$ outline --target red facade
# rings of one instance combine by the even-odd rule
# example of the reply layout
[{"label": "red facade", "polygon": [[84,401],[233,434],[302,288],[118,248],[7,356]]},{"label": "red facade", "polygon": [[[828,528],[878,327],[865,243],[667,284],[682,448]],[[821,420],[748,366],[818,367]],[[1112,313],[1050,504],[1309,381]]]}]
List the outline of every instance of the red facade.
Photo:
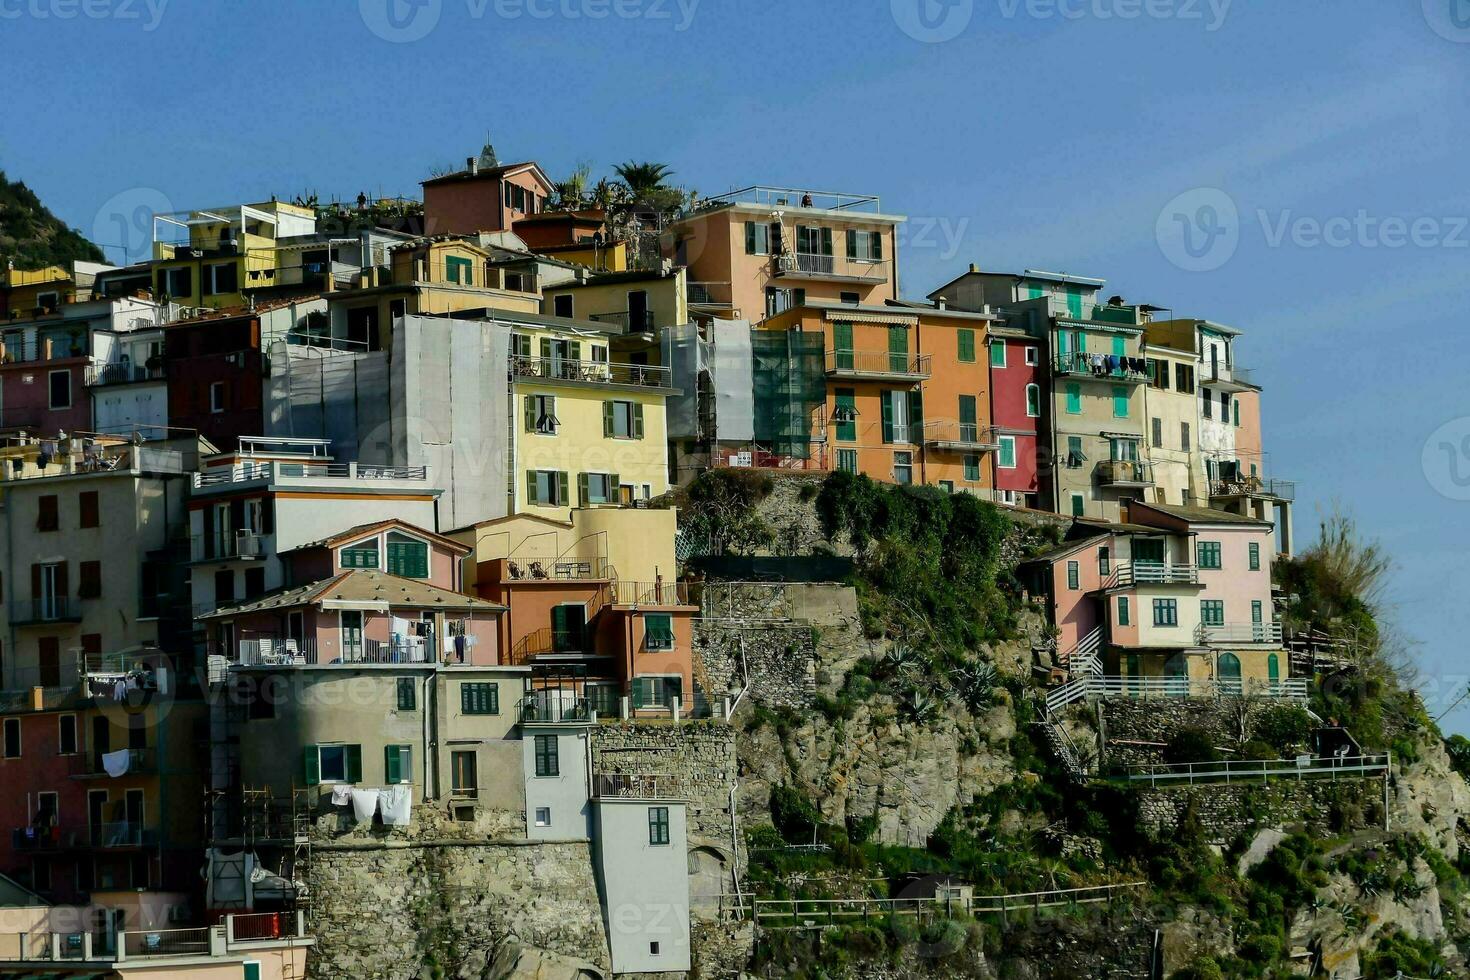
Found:
[{"label": "red facade", "polygon": [[[996,454],[996,489],[1034,496],[1038,490],[1038,450],[1048,408],[1045,392],[1046,378],[1042,363],[1044,352],[1040,341],[1030,337],[998,337],[992,337],[992,344],[1003,345],[1005,356],[1003,366],[992,356],[990,375],[992,423],[999,428],[1000,439],[1014,441],[1014,466],[1007,467],[1004,451]],[[1034,506],[1039,502],[1033,497],[1015,502]]]},{"label": "red facade", "polygon": [[240,316],[185,322],[167,328],[165,352],[170,365],[169,418],[172,426],[195,429],[219,448],[235,447],[240,436],[258,435],[265,431],[263,403],[264,358],[260,346],[260,326],[258,316]]}]

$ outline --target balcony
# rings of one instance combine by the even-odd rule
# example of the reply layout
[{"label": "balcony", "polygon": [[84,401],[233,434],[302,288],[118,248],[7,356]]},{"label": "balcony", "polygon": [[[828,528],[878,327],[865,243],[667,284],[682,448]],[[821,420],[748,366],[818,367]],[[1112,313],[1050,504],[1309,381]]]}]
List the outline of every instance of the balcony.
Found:
[{"label": "balcony", "polygon": [[12,850],[18,853],[30,853],[37,854],[56,853],[80,846],[88,839],[85,829],[67,828],[56,826],[27,826],[12,829]]},{"label": "balcony", "polygon": [[1097,480],[1101,486],[1109,488],[1146,488],[1152,486],[1154,482],[1152,463],[1148,461],[1132,460],[1103,460],[1098,462],[1096,469]]},{"label": "balcony", "polygon": [[727,299],[716,299],[714,295],[716,291],[728,294],[731,286],[730,282],[702,281],[687,282],[686,289],[686,300],[689,305],[702,307],[708,310],[732,310],[733,304]]},{"label": "balcony", "polygon": [[931,356],[926,354],[914,355],[903,352],[828,350],[825,354],[825,372],[829,377],[854,380],[876,380],[880,381],[899,380],[917,382],[931,377]]},{"label": "balcony", "polygon": [[1116,562],[1104,585],[1104,589],[1127,588],[1143,585],[1199,585],[1198,570],[1196,565],[1124,560]]},{"label": "balcony", "polygon": [[622,334],[652,333],[655,329],[654,313],[650,310],[642,311],[625,311],[605,313],[591,314],[590,319],[596,322],[613,324],[619,327]]},{"label": "balcony", "polygon": [[[101,754],[94,752],[85,752],[70,757],[69,773],[72,778],[99,778],[109,776],[103,764]],[[157,771],[154,749],[149,748],[128,748],[128,768],[124,771],[127,775],[150,774]]]},{"label": "balcony", "polygon": [[490,573],[491,580],[501,582],[536,582],[597,581],[609,579],[613,573],[610,563],[604,558],[530,557],[521,556],[494,560]]},{"label": "balcony", "polygon": [[1217,479],[1210,483],[1210,497],[1229,497],[1246,496],[1261,497],[1290,502],[1295,500],[1295,482],[1242,475],[1232,479]]},{"label": "balcony", "polygon": [[13,601],[10,606],[10,621],[12,626],[22,626],[55,623],[77,623],[81,621],[82,615],[80,604],[77,600],[67,596],[50,596],[34,599]]},{"label": "balcony", "polygon": [[247,482],[277,483],[291,481],[321,481],[327,484],[357,481],[406,481],[423,482],[427,480],[426,468],[422,466],[387,466],[355,463],[313,462],[245,462],[226,467],[211,467],[193,475],[193,487],[197,489]]},{"label": "balcony", "polygon": [[680,778],[665,774],[627,774],[599,773],[594,775],[593,788],[595,797],[599,799],[621,799],[640,800],[681,799],[687,797],[687,788]]},{"label": "balcony", "polygon": [[158,840],[157,828],[148,827],[141,821],[114,821],[90,828],[90,843],[91,847],[110,848],[135,848],[156,845]]},{"label": "balcony", "polygon": [[85,380],[85,385],[97,387],[166,380],[166,361],[152,365],[120,362],[89,366],[87,370]]},{"label": "balcony", "polygon": [[669,389],[672,385],[671,369],[663,366],[522,356],[513,356],[510,365],[510,377],[513,382],[542,382],[546,383],[588,385],[596,387],[619,387]]},{"label": "balcony", "polygon": [[561,696],[565,693],[558,690],[548,690],[535,693],[524,698],[518,704],[518,719],[523,724],[544,724],[589,723],[596,720],[596,715],[588,699],[584,697]]},{"label": "balcony", "polygon": [[1059,376],[1085,378],[1115,383],[1142,384],[1151,381],[1147,358],[1084,352],[1070,352],[1056,355],[1053,359],[1053,370]]},{"label": "balcony", "polygon": [[[90,931],[66,933],[39,931],[7,937],[18,954],[6,961],[64,963],[63,975],[82,975],[64,972],[87,965],[86,976],[117,975],[109,970],[115,964],[128,964],[128,972],[185,976],[189,973],[240,973],[239,959],[259,959],[261,951],[285,950],[310,946],[314,941],[305,930],[304,911],[228,914],[219,924],[209,926],[119,931],[113,943]],[[190,962],[169,962],[182,959]]]},{"label": "balcony", "polygon": [[264,537],[256,532],[241,530],[241,531],[210,534],[196,538],[193,543],[193,562],[262,559],[266,553]]},{"label": "balcony", "polygon": [[1280,646],[1282,642],[1282,629],[1279,621],[1269,623],[1242,623],[1200,624],[1196,629],[1195,640],[1199,645],[1212,646],[1261,645]]},{"label": "balcony", "polygon": [[779,278],[826,280],[871,285],[879,285],[888,282],[887,265],[883,260],[853,259],[849,257],[797,251],[772,255],[772,274]]},{"label": "balcony", "polygon": [[69,337],[53,337],[17,336],[25,331],[15,331],[0,339],[0,364],[46,362],[80,358],[87,355],[85,340],[74,340]]},{"label": "balcony", "polygon": [[999,451],[999,429],[995,427],[984,427],[972,422],[960,422],[948,419],[928,419],[923,422],[922,431],[923,444],[941,450],[968,453],[994,451]]},{"label": "balcony", "polygon": [[1231,392],[1242,392],[1256,390],[1252,379],[1253,375],[1250,369],[1215,363],[1204,364],[1200,372],[1200,383],[1211,386],[1220,391]]},{"label": "balcony", "polygon": [[612,602],[619,605],[633,605],[676,606],[690,604],[689,584],[684,582],[651,582],[613,581],[612,586]]},{"label": "balcony", "polygon": [[235,645],[233,662],[239,666],[256,667],[303,666],[351,666],[432,664],[438,661],[438,646],[434,637],[407,636],[387,641],[367,639],[343,643],[338,654],[319,656],[315,638],[295,639],[264,638],[241,640]]}]

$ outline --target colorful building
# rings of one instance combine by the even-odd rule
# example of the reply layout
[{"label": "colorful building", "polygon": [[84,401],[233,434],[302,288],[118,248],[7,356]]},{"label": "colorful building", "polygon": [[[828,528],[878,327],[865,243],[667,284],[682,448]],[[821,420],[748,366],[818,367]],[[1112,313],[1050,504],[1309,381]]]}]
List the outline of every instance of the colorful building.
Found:
[{"label": "colorful building", "polygon": [[278,282],[282,266],[294,267],[299,280],[300,262],[283,260],[282,251],[288,240],[312,236],[316,230],[316,212],[312,207],[273,201],[155,215],[152,271],[155,299],[184,306],[226,309],[245,306],[246,296],[256,289],[274,289],[283,285],[301,287],[303,292],[326,283]]},{"label": "colorful building", "polygon": [[990,413],[995,427],[997,449],[993,457],[996,502],[1035,509],[1043,505],[1041,447],[1049,443],[1051,416],[1050,377],[1046,367],[1045,340],[1016,327],[993,323],[989,327],[989,345],[986,352],[989,366]]},{"label": "colorful building", "polygon": [[509,231],[518,220],[545,212],[547,202],[555,192],[555,187],[538,165],[533,162],[496,165],[478,158],[468,158],[465,170],[423,181],[425,230],[432,235],[470,235],[480,232]]}]

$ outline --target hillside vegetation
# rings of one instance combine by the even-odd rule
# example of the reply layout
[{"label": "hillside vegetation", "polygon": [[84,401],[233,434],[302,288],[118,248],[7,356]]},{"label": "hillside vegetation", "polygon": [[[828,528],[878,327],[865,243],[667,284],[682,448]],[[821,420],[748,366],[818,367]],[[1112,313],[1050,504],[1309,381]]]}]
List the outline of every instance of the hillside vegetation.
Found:
[{"label": "hillside vegetation", "polygon": [[100,249],[77,231],[67,226],[47,209],[24,182],[9,180],[4,171],[0,171],[0,265],[9,260],[17,269],[35,269],[76,260],[103,262],[104,256]]}]

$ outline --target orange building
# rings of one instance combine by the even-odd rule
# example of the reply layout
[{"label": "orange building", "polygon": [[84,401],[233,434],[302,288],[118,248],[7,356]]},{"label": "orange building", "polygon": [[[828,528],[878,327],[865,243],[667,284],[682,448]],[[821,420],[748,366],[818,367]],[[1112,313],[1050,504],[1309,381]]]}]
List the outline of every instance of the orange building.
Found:
[{"label": "orange building", "polygon": [[544,211],[548,200],[555,191],[553,184],[536,163],[526,162],[497,166],[485,166],[476,158],[469,158],[465,170],[423,181],[425,232],[429,235],[471,235],[481,232],[508,231],[518,219]]},{"label": "orange building", "polygon": [[988,314],[953,311],[922,304],[894,301],[882,305],[852,304],[808,299],[804,305],[765,319],[757,328],[762,331],[791,331],[822,336],[825,401],[812,421],[814,443],[822,446],[819,468],[861,473],[885,482],[926,484],[989,496],[995,484],[994,455],[999,447],[990,416],[988,344],[988,325],[999,318]]}]

